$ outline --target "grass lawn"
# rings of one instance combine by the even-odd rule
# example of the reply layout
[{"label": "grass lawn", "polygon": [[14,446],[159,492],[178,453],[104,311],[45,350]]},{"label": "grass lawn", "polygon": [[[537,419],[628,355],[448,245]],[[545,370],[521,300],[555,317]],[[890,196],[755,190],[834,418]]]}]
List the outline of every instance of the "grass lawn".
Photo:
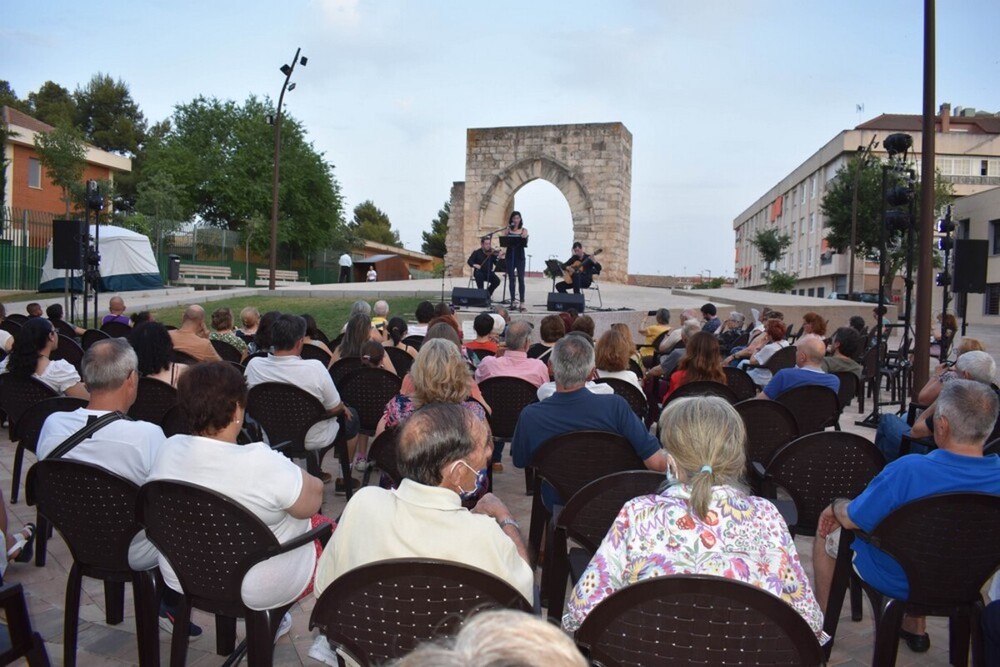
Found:
[{"label": "grass lawn", "polygon": [[[244,307],[251,306],[256,307],[262,314],[272,310],[295,314],[311,314],[316,320],[319,327],[331,338],[335,337],[347,321],[352,305],[356,299],[339,299],[300,297],[250,296],[207,302],[203,304],[206,310],[206,320],[210,327],[211,312],[222,307],[229,307],[232,311],[235,323],[239,327],[239,313]],[[416,297],[402,297],[389,300],[390,308],[390,316],[398,315],[409,321],[415,320],[414,313],[417,305],[425,299]],[[180,326],[184,306],[154,309],[157,320],[165,324]]]}]

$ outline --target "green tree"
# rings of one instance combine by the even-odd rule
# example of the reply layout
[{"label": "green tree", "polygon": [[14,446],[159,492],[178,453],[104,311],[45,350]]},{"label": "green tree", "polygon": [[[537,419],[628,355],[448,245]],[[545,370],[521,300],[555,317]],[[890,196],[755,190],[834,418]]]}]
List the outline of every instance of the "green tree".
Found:
[{"label": "green tree", "polygon": [[421,249],[423,253],[436,257],[444,257],[446,253],[446,238],[450,213],[450,202],[446,201],[434,220],[431,223],[432,226],[430,231],[422,233],[422,245]]},{"label": "green tree", "polygon": [[98,73],[82,88],[78,87],[74,94],[76,105],[76,125],[80,128],[88,142],[103,150],[131,156],[135,156],[146,139],[146,120],[132,96],[127,85],[120,79],[116,81],[110,75]]},{"label": "green tree", "polygon": [[[266,117],[275,113],[272,103],[252,96],[242,105],[235,102],[201,97],[176,107],[169,124],[153,126],[144,173],[166,172],[178,188],[177,197],[184,220],[197,215],[211,225],[249,234],[251,220],[267,220],[266,230],[254,230],[250,237],[251,248],[260,251],[269,250],[273,165],[273,127],[264,122]],[[307,140],[301,124],[291,116],[282,114],[278,241],[303,251],[347,245],[349,237],[342,219],[343,204],[339,185],[333,176],[333,168]]]},{"label": "green tree", "polygon": [[27,98],[31,108],[30,114],[38,120],[53,126],[69,126],[74,124],[76,119],[76,101],[67,89],[51,81],[46,81],[37,92],[29,93]]},{"label": "green tree", "polygon": [[768,291],[779,293],[790,291],[796,285],[798,278],[797,273],[790,272],[788,273],[774,270],[767,273],[767,287]]},{"label": "green tree", "polygon": [[19,99],[13,88],[7,80],[0,80],[0,106],[7,106],[26,113],[30,113],[30,104],[25,100]]},{"label": "green tree", "polygon": [[401,247],[402,243],[397,230],[392,229],[389,217],[370,200],[366,200],[353,209],[354,216],[349,226],[357,236],[370,241]]},{"label": "green tree", "polygon": [[779,233],[776,228],[768,228],[770,229],[761,230],[756,233],[750,243],[757,249],[760,256],[766,264],[766,272],[770,272],[774,264],[781,260],[787,249],[791,244],[791,237],[787,234]]},{"label": "green tree", "polygon": [[[884,163],[876,159],[862,161],[858,178],[858,206],[855,251],[859,259],[878,260],[882,233],[882,167]],[[852,203],[855,171],[858,167],[858,160],[854,158],[840,168],[828,185],[821,204],[827,230],[826,239],[831,248],[840,253],[851,247]],[[888,235],[888,255],[886,285],[890,285],[905,262],[906,249],[901,235],[897,233]],[[954,200],[954,191],[951,183],[935,172],[934,186],[935,196],[935,210],[939,210]],[[921,182],[917,181],[914,188],[914,220],[920,220],[920,194]],[[889,172],[887,182],[889,187],[899,183],[901,178],[894,172]]]},{"label": "green tree", "polygon": [[717,276],[717,277],[708,279],[696,284],[692,285],[692,289],[717,289],[724,286],[726,279],[724,276]]},{"label": "green tree", "polygon": [[136,205],[136,211],[156,219],[163,220],[180,221],[184,219],[184,211],[180,202],[181,196],[181,190],[168,172],[153,172],[143,181],[139,184]]},{"label": "green tree", "polygon": [[77,130],[63,126],[56,128],[50,132],[36,134],[34,141],[35,150],[51,181],[63,191],[63,200],[66,206],[66,216],[70,214],[73,186],[79,187],[84,172],[86,151],[82,138]]}]

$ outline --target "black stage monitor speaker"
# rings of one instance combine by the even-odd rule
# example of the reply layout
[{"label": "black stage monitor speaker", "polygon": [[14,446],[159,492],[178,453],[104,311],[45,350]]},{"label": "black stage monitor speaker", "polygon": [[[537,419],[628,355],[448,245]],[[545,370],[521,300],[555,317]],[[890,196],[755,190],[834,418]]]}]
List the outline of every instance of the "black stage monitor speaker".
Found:
[{"label": "black stage monitor speaker", "polygon": [[577,294],[552,292],[548,294],[547,307],[547,311],[567,311],[573,308],[578,313],[583,313],[585,308],[585,297],[581,294]]},{"label": "black stage monitor speaker", "polygon": [[53,268],[61,270],[83,270],[84,241],[88,231],[87,221],[75,220],[54,220],[52,241],[53,247]]},{"label": "black stage monitor speaker", "polygon": [[988,241],[984,240],[956,239],[954,246],[954,277],[952,290],[957,293],[984,293],[986,288],[988,249]]},{"label": "black stage monitor speaker", "polygon": [[488,291],[484,289],[454,287],[452,293],[451,300],[453,304],[457,306],[476,307],[486,307],[490,304]]}]

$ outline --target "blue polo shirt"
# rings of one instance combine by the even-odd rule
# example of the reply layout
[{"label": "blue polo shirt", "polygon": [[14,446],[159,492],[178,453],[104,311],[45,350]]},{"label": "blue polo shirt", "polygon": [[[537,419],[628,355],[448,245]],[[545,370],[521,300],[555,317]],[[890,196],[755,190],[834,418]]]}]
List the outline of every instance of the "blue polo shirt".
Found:
[{"label": "blue polo shirt", "polygon": [[778,370],[762,391],[773,400],[786,391],[804,385],[816,385],[828,387],[837,393],[840,387],[840,380],[836,375],[817,369],[806,367],[795,367]]},{"label": "blue polo shirt", "polygon": [[[529,465],[535,451],[550,438],[569,432],[581,430],[596,430],[612,432],[624,436],[631,444],[637,455],[644,461],[661,449],[659,441],[649,433],[626,401],[618,395],[599,395],[582,388],[572,392],[558,392],[541,402],[526,406],[519,416],[511,446],[513,462],[516,467],[523,468]],[[564,504],[565,499],[561,499],[550,486],[544,485],[542,495],[543,500],[547,507]]]},{"label": "blue polo shirt", "polygon": [[[963,456],[941,449],[936,449],[925,455],[913,454],[902,457],[889,464],[847,508],[849,519],[869,534],[882,519],[894,510],[908,502],[936,494],[962,492],[974,492],[1000,495],[1000,457],[993,455],[982,457]],[[852,546],[855,553],[854,564],[863,579],[884,594],[903,600],[908,599],[908,583],[901,567],[893,558],[866,542],[855,540]]]}]

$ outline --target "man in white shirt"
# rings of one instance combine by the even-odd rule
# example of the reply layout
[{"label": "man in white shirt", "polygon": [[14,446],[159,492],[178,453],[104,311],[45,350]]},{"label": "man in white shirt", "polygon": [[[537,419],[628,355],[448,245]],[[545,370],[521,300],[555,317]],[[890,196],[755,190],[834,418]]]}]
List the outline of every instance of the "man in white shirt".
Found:
[{"label": "man in white shirt", "polygon": [[340,272],[338,282],[343,283],[350,282],[351,277],[353,262],[351,255],[346,251],[340,256],[339,260]]},{"label": "man in white shirt", "polygon": [[376,270],[373,265],[367,273],[367,282],[373,282],[377,281],[377,277],[378,275]]},{"label": "man in white shirt", "polygon": [[[113,411],[127,412],[135,401],[138,384],[137,356],[125,338],[113,338],[93,344],[84,355],[81,368],[83,379],[90,393],[88,406],[71,412],[57,412],[47,417],[40,434],[36,452],[38,459],[45,459],[61,444],[86,425],[90,416],[99,417]],[[125,478],[139,486],[145,483],[158,450],[166,438],[159,426],[143,421],[118,420],[108,424],[64,454],[62,458],[92,464]],[[129,552],[130,565],[137,570],[148,569],[157,565],[157,552],[141,531],[132,542]]]},{"label": "man in white shirt", "polygon": [[[353,459],[359,425],[358,413],[343,402],[325,365],[317,360],[300,358],[307,326],[302,317],[282,313],[275,321],[271,328],[272,351],[268,356],[251,359],[247,366],[245,376],[249,388],[267,382],[278,382],[297,386],[318,399],[326,410],[327,418],[313,425],[306,434],[304,445],[307,450],[319,450],[333,443],[339,432],[338,416],[343,413],[345,433],[348,443],[349,456]],[[316,460],[310,457],[307,461],[308,472],[326,482],[330,482],[333,476],[320,470]],[[337,493],[345,491],[344,480],[337,479]]]}]

